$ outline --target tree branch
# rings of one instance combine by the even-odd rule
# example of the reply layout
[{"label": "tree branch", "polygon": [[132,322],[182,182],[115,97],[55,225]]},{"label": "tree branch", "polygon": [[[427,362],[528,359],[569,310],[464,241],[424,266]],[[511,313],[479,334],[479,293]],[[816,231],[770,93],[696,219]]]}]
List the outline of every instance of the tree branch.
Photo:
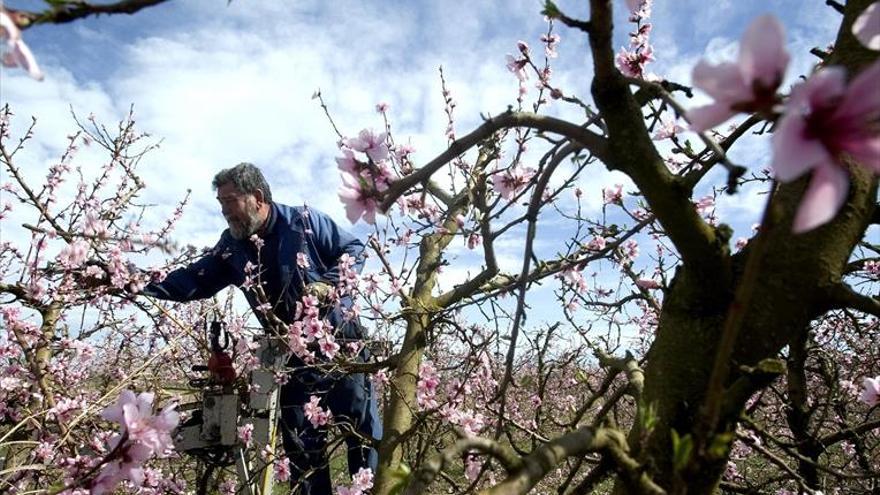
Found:
[{"label": "tree branch", "polygon": [[38,24],[58,24],[71,22],[86,17],[104,14],[133,14],[145,8],[157,5],[165,2],[168,0],[124,0],[111,4],[94,4],[83,1],[76,1],[60,4],[56,3],[51,10],[40,12],[14,11],[15,22],[22,30]]},{"label": "tree branch", "polygon": [[615,468],[621,475],[631,493],[658,495],[665,495],[665,491],[655,483],[642,471],[641,467],[628,453],[628,447],[623,433],[615,429],[582,427],[541,446],[522,460],[522,468],[509,476],[501,483],[483,493],[491,495],[525,494],[537,484],[545,475],[553,470],[566,458],[585,454],[589,452],[602,452],[613,462]]},{"label": "tree branch", "polygon": [[727,286],[725,281],[729,276],[727,245],[700,216],[690,199],[690,191],[682,179],[671,173],[651,140],[645,124],[641,108],[636,101],[626,80],[615,66],[612,42],[612,23],[611,2],[604,0],[591,0],[590,39],[595,75],[591,89],[593,96],[608,130],[608,159],[601,160],[612,170],[619,170],[627,174],[637,185],[683,259],[686,266],[706,279],[714,279],[719,290]]},{"label": "tree branch", "polygon": [[845,283],[841,282],[831,288],[828,295],[830,304],[832,309],[853,309],[875,316],[880,317],[880,299],[873,297],[861,294],[855,291]]},{"label": "tree branch", "polygon": [[475,130],[452,143],[449,148],[412,174],[404,177],[392,184],[388,189],[380,206],[381,211],[388,211],[397,199],[415,185],[424,182],[447,163],[501,129],[517,127],[531,128],[563,135],[587,149],[600,159],[607,158],[607,143],[603,137],[585,128],[561,119],[529,113],[508,111],[498,116],[489,118]]}]

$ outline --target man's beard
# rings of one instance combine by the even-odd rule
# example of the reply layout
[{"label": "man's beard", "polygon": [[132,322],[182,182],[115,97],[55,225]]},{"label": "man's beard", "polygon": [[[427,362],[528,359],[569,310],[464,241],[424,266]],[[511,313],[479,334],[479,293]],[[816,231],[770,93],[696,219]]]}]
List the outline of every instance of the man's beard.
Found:
[{"label": "man's beard", "polygon": [[260,227],[260,221],[258,209],[255,203],[248,201],[245,206],[244,218],[237,218],[225,217],[228,225],[230,233],[234,239],[240,240],[247,239],[258,231]]}]

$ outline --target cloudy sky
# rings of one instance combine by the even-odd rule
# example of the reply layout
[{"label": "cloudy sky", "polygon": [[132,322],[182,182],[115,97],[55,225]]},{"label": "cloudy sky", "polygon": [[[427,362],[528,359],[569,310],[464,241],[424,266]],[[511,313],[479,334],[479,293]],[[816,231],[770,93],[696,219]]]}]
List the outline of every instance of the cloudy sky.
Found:
[{"label": "cloudy sky", "polygon": [[[353,135],[363,128],[381,129],[384,123],[374,107],[386,101],[397,142],[412,142],[416,164],[425,163],[446,147],[446,120],[438,70],[442,65],[448,86],[456,102],[456,130],[461,136],[480,123],[480,115],[502,113],[516,98],[518,82],[505,66],[505,54],[516,53],[517,40],[524,40],[540,53],[540,35],[547,31],[539,0],[333,0],[262,1],[178,0],[134,14],[92,18],[62,25],[37,26],[23,33],[47,77],[38,83],[21,71],[3,68],[0,101],[11,104],[19,133],[32,115],[38,120],[36,134],[19,163],[36,181],[59,156],[75,126],[69,110],[110,125],[124,116],[133,104],[138,128],[162,140],[161,147],[147,156],[140,168],[147,185],[146,200],[156,204],[157,217],[167,213],[192,188],[192,201],[175,235],[180,242],[211,246],[224,226],[209,179],[220,169],[248,160],[262,167],[281,203],[314,205],[345,223],[343,210],[335,192],[340,182],[334,161],[337,137],[313,95],[319,88],[342,134]],[[788,74],[789,83],[808,71],[816,60],[808,51],[832,41],[840,17],[821,0],[656,0],[651,19],[656,60],[648,69],[666,78],[689,85],[691,67],[702,57],[718,60],[735,57],[737,39],[751,20],[762,13],[774,13],[784,24],[793,62]],[[585,35],[558,25],[560,57],[553,62],[555,82],[567,92],[589,101],[590,68]],[[762,201],[753,195],[720,200],[719,211],[743,230],[758,220]],[[624,180],[610,173],[591,173],[582,183],[588,208],[601,207],[601,188]],[[767,166],[767,140],[756,140],[733,150],[735,159],[751,167]],[[617,0],[616,46],[628,44],[624,0]],[[587,1],[561,0],[556,4],[571,17],[587,17]],[[43,2],[7,0],[7,8],[37,9]],[[520,247],[513,241],[509,257],[514,267]],[[549,112],[571,116],[570,110],[550,107]],[[363,224],[352,227],[357,234],[368,233]],[[705,100],[700,94],[688,106]]]}]

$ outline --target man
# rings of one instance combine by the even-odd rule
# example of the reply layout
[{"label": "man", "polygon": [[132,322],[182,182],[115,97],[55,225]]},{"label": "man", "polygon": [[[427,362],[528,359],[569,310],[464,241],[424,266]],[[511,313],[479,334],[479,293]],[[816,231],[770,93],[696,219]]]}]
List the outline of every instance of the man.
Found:
[{"label": "man", "polygon": [[[304,291],[314,294],[324,293],[339,281],[338,260],[346,254],[357,260],[354,268],[359,272],[363,264],[363,243],[339,227],[325,215],[315,210],[288,206],[273,202],[270,188],[260,170],[252,164],[242,163],[232,168],[223,170],[214,177],[213,183],[221,209],[229,227],[211,252],[191,265],[171,272],[162,282],[149,284],[143,293],[162,299],[188,301],[210,297],[229,285],[239,285],[259,318],[266,309],[260,305],[268,301],[275,316],[288,325],[294,321],[296,305]],[[332,495],[328,460],[323,450],[326,442],[326,429],[313,427],[306,419],[303,408],[312,394],[321,397],[321,407],[330,409],[336,422],[346,422],[367,441],[350,434],[347,438],[349,472],[354,475],[360,468],[376,469],[378,458],[368,439],[380,440],[382,431],[372,386],[364,374],[328,375],[306,365],[294,355],[289,363],[293,370],[280,392],[281,424],[284,446],[291,465],[292,483],[302,495]],[[349,298],[342,299],[326,316],[339,339],[362,339],[362,329],[358,322],[344,317],[344,310],[352,305]],[[260,300],[255,290],[245,288],[245,281],[255,279],[262,286],[266,300]],[[259,266],[259,274],[252,271],[254,266]],[[360,358],[366,359],[366,351],[362,351]]]}]

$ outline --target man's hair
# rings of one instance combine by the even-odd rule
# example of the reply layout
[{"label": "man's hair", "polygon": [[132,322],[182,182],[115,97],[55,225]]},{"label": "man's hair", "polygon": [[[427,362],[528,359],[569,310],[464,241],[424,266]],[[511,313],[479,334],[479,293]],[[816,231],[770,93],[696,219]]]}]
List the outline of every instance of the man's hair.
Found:
[{"label": "man's hair", "polygon": [[265,202],[272,202],[272,197],[270,188],[259,168],[251,163],[243,162],[231,168],[225,169],[217,173],[213,179],[212,184],[215,190],[224,185],[229,183],[233,184],[239,193],[249,194],[253,194],[258,190],[262,190]]}]

